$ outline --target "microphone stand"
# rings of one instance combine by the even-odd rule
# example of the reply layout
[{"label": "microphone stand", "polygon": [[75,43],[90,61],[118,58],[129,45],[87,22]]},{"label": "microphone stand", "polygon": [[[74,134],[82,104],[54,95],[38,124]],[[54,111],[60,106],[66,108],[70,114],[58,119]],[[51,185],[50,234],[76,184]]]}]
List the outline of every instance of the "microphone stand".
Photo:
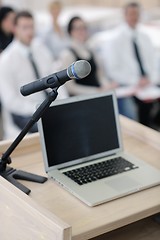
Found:
[{"label": "microphone stand", "polygon": [[14,169],[7,166],[9,164],[11,164],[11,160],[10,156],[17,146],[28,132],[31,128],[40,118],[44,113],[52,102],[57,98],[58,94],[57,89],[58,91],[58,87],[49,92],[47,97],[46,98],[37,109],[28,122],[17,137],[2,156],[0,159],[0,175],[24,192],[24,193],[28,194],[32,191],[26,187],[22,184],[17,181],[16,179],[26,180],[40,183],[44,183],[48,179],[45,177],[33,174],[19,170]]}]

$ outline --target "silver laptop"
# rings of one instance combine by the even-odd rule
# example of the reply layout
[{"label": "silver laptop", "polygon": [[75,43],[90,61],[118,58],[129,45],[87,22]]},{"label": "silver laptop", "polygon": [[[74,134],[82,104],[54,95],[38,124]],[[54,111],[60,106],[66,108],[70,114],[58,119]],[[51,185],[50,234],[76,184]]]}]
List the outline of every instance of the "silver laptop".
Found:
[{"label": "silver laptop", "polygon": [[52,178],[72,194],[89,206],[94,206],[123,196],[160,184],[160,171],[140,160],[123,152],[122,140],[119,119],[116,97],[114,92],[108,92],[110,93],[73,97],[63,100],[56,100],[48,109],[44,115],[39,121],[38,125],[42,146],[45,170],[50,178]]}]

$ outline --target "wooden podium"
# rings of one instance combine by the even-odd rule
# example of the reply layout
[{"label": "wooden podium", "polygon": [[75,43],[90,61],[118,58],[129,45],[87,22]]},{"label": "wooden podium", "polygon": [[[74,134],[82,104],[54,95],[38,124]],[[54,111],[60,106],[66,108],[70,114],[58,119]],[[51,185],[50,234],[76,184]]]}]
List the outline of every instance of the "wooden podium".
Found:
[{"label": "wooden podium", "polygon": [[65,223],[56,216],[45,209],[41,207],[37,204],[30,198],[1,177],[0,178],[0,211],[1,215],[0,220],[1,227],[0,228],[0,240],[18,240],[22,239],[27,240],[31,239],[38,240],[51,240],[55,239],[60,240],[67,240],[71,239],[71,227]]},{"label": "wooden podium", "polygon": [[[140,220],[146,218],[160,212],[160,185],[98,206],[92,208],[85,205],[50,179],[43,184],[22,181],[24,185],[31,189],[31,194],[28,196],[13,186],[7,181],[0,177],[0,210],[1,214],[0,221],[0,240],[15,240],[22,239],[27,240],[32,239],[36,240],[47,239],[47,240],[54,239],[60,240],[63,239],[84,240],[93,238],[96,239],[107,239],[107,233],[111,237],[112,231],[132,223],[130,226],[134,226],[134,222]],[[121,117],[121,123],[123,136],[124,150],[160,169],[160,133],[124,117]],[[28,135],[16,149],[12,156],[12,167],[37,174],[45,175],[39,138],[39,133]],[[10,141],[2,141],[0,144],[0,154],[2,154],[10,144]],[[122,230],[119,236],[110,239],[133,239],[128,230],[128,237],[124,237]],[[140,228],[136,227],[135,231]]]}]

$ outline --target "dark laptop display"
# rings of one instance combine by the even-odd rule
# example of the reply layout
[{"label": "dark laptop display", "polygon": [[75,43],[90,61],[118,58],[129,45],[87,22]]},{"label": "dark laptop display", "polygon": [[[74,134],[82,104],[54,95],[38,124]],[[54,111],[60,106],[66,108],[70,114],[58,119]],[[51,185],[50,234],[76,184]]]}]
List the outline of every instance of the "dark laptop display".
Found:
[{"label": "dark laptop display", "polygon": [[45,144],[49,167],[74,160],[83,158],[115,149],[119,148],[118,133],[116,125],[115,113],[114,111],[112,95],[95,98],[75,102],[71,102],[64,104],[51,107],[47,110],[42,118],[43,131]]}]

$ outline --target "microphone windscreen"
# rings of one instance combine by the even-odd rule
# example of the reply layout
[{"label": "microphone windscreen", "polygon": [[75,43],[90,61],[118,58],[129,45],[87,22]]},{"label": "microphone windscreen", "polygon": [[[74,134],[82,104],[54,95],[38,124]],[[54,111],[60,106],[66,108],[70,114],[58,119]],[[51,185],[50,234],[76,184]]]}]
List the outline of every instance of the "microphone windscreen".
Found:
[{"label": "microphone windscreen", "polygon": [[72,80],[72,78],[75,79],[82,79],[89,75],[91,71],[91,66],[89,62],[85,60],[81,60],[77,61],[74,63],[67,69],[68,75]]}]

